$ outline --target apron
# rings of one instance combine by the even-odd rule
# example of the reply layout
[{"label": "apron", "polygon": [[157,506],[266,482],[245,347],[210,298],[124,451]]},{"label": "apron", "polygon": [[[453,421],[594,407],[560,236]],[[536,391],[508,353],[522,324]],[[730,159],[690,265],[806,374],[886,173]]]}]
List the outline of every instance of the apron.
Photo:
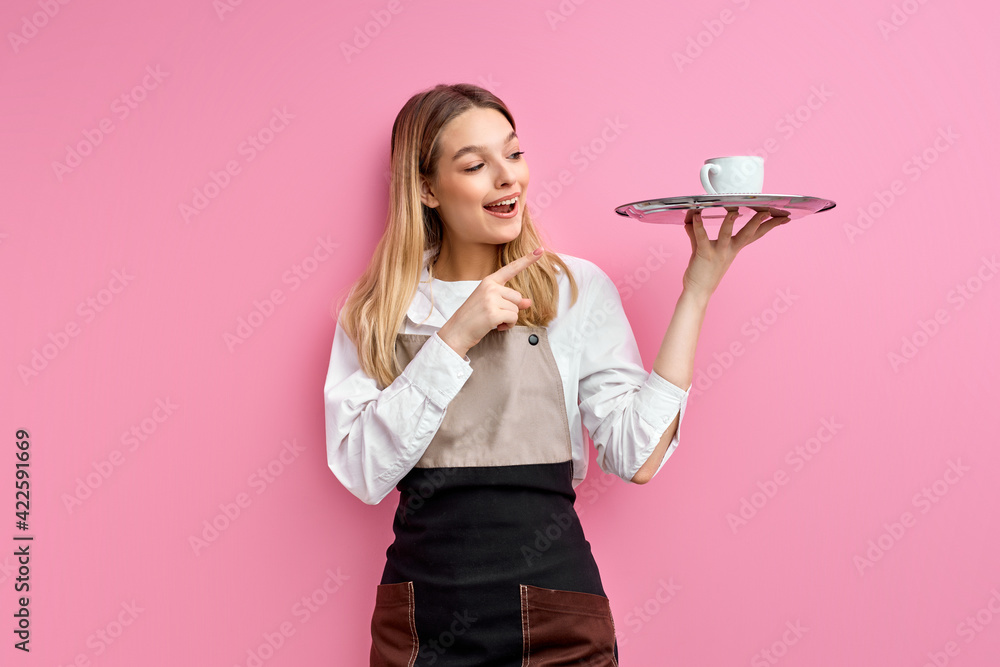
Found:
[{"label": "apron", "polygon": [[[518,325],[504,331],[492,330],[467,353],[474,371],[447,408],[441,426],[415,467],[398,483],[399,501],[393,523],[394,541],[388,548],[371,623],[370,667],[452,666],[501,667],[584,664],[594,667],[617,667],[618,650],[613,618],[596,563],[574,507],[572,450],[563,385],[544,327]],[[398,333],[394,346],[404,368],[430,335]]]}]

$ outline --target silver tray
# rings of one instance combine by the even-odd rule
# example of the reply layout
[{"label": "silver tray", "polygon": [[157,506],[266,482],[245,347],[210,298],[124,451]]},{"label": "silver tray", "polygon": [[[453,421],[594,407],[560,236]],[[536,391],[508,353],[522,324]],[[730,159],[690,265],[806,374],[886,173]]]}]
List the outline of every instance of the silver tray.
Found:
[{"label": "silver tray", "polygon": [[740,210],[738,218],[744,215],[768,209],[775,209],[774,215],[788,214],[789,220],[832,209],[836,204],[833,200],[801,195],[773,194],[742,194],[712,195],[699,195],[654,199],[634,202],[616,207],[615,212],[644,222],[666,224],[684,224],[689,210],[702,209],[702,220],[717,218],[722,220],[727,214],[727,208],[742,207],[749,210]]}]

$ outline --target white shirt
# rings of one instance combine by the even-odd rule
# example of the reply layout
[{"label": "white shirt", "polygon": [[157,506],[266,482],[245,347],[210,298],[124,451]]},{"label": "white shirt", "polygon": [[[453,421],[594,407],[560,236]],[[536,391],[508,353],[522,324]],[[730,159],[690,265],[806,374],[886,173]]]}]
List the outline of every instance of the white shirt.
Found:
[{"label": "white shirt", "polygon": [[[468,355],[461,356],[436,333],[481,282],[429,280],[427,263],[432,251],[428,249],[417,290],[400,332],[430,335],[398,377],[383,390],[360,367],[356,348],[337,322],[324,390],[328,465],[341,484],[367,504],[378,504],[417,463],[442,423],[447,407],[473,372]],[[569,278],[558,272],[559,296],[558,314],[547,327],[548,338],[562,381],[570,429],[575,488],[585,478],[589,461],[581,426],[585,426],[596,448],[598,465],[605,471],[629,482],[653,451],[668,426],[680,412],[678,427],[656,472],[679,445],[679,431],[691,387],[684,391],[655,372],[646,372],[616,286],[598,266],[589,260],[558,253],[572,270],[580,292],[572,308]]]}]

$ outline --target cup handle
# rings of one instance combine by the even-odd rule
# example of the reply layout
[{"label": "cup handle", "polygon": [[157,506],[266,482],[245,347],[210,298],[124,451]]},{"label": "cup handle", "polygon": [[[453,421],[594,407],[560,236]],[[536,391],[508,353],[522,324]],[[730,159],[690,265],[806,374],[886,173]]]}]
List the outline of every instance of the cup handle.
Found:
[{"label": "cup handle", "polygon": [[700,180],[707,194],[718,194],[709,181],[709,173],[716,174],[721,171],[721,167],[715,163],[707,163],[702,166],[700,173]]}]

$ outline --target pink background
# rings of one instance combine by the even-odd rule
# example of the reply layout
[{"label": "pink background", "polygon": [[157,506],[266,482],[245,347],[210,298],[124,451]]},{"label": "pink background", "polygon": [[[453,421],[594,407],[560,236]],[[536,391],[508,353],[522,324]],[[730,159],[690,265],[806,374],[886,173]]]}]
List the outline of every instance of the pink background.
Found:
[{"label": "pink background", "polygon": [[[617,282],[648,369],[670,318],[691,249],[682,228],[639,223],[614,214],[614,206],[641,199],[699,193],[698,167],[709,156],[757,153],[766,156],[765,191],[835,199],[837,208],[781,227],[741,252],[713,299],[697,348],[696,383],[675,455],[650,485],[635,487],[592,467],[577,504],[605,579],[624,665],[994,665],[1000,652],[1000,456],[997,445],[998,224],[990,197],[997,175],[997,4],[982,2],[555,2],[241,2],[220,14],[221,2],[11,2],[3,3],[0,241],[4,366],[0,606],[3,665],[256,665],[367,665],[370,617],[398,493],[368,507],[344,490],[326,466],[322,392],[339,300],[367,262],[385,220],[389,129],[408,96],[437,83],[474,82],[492,89],[512,108],[532,175],[529,203],[553,250],[589,258]],[[12,649],[15,597],[14,439],[18,427],[31,432],[31,653]],[[248,339],[230,345],[242,320],[264,310]],[[190,543],[213,520],[225,527],[197,550]],[[654,252],[670,253],[667,265],[649,274],[644,265]],[[181,210],[208,189],[205,207],[187,219]],[[71,149],[82,156],[61,174]],[[554,191],[564,170],[572,183]]]}]

